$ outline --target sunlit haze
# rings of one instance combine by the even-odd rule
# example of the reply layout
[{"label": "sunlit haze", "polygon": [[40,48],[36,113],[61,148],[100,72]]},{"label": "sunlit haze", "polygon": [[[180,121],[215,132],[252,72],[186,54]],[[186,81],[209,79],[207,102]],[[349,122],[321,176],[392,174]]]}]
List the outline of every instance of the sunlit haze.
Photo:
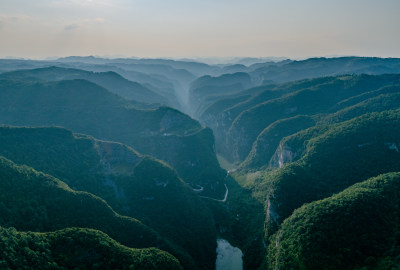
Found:
[{"label": "sunlit haze", "polygon": [[328,0],[324,1],[316,0],[248,0],[192,0],[53,0],[1,0],[0,5],[0,57],[44,58],[53,56],[86,55],[138,57],[222,57],[243,56],[264,57],[269,56],[297,58],[316,56],[349,55],[391,57],[400,57],[400,15],[400,1],[396,0],[373,1],[369,0]]}]

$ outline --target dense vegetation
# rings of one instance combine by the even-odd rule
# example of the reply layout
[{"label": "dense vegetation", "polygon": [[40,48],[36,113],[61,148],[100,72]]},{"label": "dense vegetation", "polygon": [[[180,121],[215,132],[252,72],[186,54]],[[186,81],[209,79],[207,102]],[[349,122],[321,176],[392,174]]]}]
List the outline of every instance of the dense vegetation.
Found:
[{"label": "dense vegetation", "polygon": [[[327,125],[348,120],[366,113],[375,112],[381,112],[387,110],[391,110],[399,108],[400,102],[399,97],[400,86],[386,87],[375,92],[376,96],[369,93],[361,95],[363,97],[354,97],[342,103],[350,105],[332,114],[316,115],[311,117],[307,116],[298,116],[291,118],[287,118],[275,121],[261,132],[254,143],[251,151],[247,158],[240,166],[240,170],[245,171],[255,171],[264,169],[270,167],[275,167],[279,166],[279,157],[273,154],[279,146],[280,141],[282,140],[282,144],[280,148],[285,144],[285,136],[288,136],[308,127],[315,125],[319,126],[318,130]],[[351,104],[360,100],[362,98],[367,98],[353,105]],[[385,93],[386,90],[395,91],[394,93]]]},{"label": "dense vegetation", "polygon": [[[2,127],[0,131],[0,154],[20,164],[26,164],[44,172],[58,177],[75,189],[90,192],[106,200],[117,212],[140,220],[148,226],[158,231],[163,237],[180,246],[190,254],[199,266],[204,265],[212,265],[215,259],[215,231],[211,222],[212,216],[208,209],[187,185],[180,180],[175,171],[168,166],[149,157],[143,156],[126,146],[116,143],[98,141],[90,137],[82,135],[73,135],[70,131],[60,128],[18,128]],[[21,217],[10,223],[12,227],[18,220],[25,222]]]},{"label": "dense vegetation", "polygon": [[92,135],[98,138],[125,143],[142,153],[151,155],[165,161],[174,167],[182,178],[194,188],[198,186],[204,186],[204,195],[219,198],[223,197],[225,189],[223,184],[224,174],[218,164],[214,149],[212,132],[181,112],[167,107],[162,107],[150,110],[141,110],[128,106],[126,101],[113,94],[101,87],[85,80],[76,80],[52,82],[47,83],[5,80],[0,80],[0,123],[24,126],[39,126],[50,125],[63,126],[73,131]]},{"label": "dense vegetation", "polygon": [[[389,269],[397,269],[400,262],[399,230],[400,178],[400,173],[389,173],[368,180],[350,187],[342,192],[331,197],[305,205],[296,210],[289,218],[284,221],[279,230],[272,238],[268,254],[269,269]],[[358,182],[359,178],[351,181]]]},{"label": "dense vegetation", "polygon": [[315,121],[312,117],[300,115],[290,118],[279,120],[274,122],[261,132],[256,141],[254,142],[253,147],[249,155],[244,162],[240,165],[240,169],[247,169],[260,170],[268,166],[270,161],[282,138],[290,135],[307,128],[315,125]]},{"label": "dense vegetation", "polygon": [[293,139],[289,140],[286,148],[289,153],[297,153],[301,158],[291,163],[294,154],[290,155],[283,150],[276,154],[281,155],[282,168],[265,174],[264,180],[258,187],[258,192],[266,197],[267,223],[266,234],[270,235],[280,223],[302,204],[327,197],[348,187],[361,179],[366,179],[387,172],[400,171],[400,153],[398,147],[400,128],[400,111],[387,111],[389,112],[367,114],[363,116],[319,130],[315,128],[311,128],[293,135]]},{"label": "dense vegetation", "polygon": [[331,112],[337,103],[356,95],[375,90],[387,85],[396,84],[400,84],[400,76],[396,75],[388,75],[374,76],[360,75],[358,76],[347,76],[328,78],[324,78],[322,82],[314,83],[310,86],[286,95],[280,98],[273,99],[255,106],[248,110],[241,112],[239,116],[235,119],[227,134],[227,143],[232,151],[231,155],[235,160],[240,161],[244,160],[250,152],[253,143],[257,137],[267,126],[280,119],[292,117],[298,115],[312,115]]},{"label": "dense vegetation", "polygon": [[166,240],[147,226],[135,219],[117,215],[105,201],[98,197],[86,192],[72,190],[63,182],[49,175],[43,174],[25,166],[18,166],[7,159],[0,157],[0,172],[1,198],[0,211],[1,215],[0,226],[7,227],[11,226],[23,231],[37,231],[44,232],[73,227],[93,228],[104,232],[114,239],[127,246],[136,248],[155,247],[168,251],[178,257],[183,265],[193,267],[193,262],[187,252]]},{"label": "dense vegetation", "polygon": [[154,248],[142,249],[134,249],[123,246],[112,239],[105,234],[99,231],[89,229],[75,228],[70,228],[48,233],[19,232],[12,228],[7,229],[0,227],[0,268],[5,269],[120,269],[181,269],[179,263],[174,257],[167,253]]},{"label": "dense vegetation", "polygon": [[[213,269],[215,265],[216,238],[222,237],[243,251],[244,269],[395,269],[400,264],[398,196],[400,172],[400,60],[394,59],[351,57],[256,63],[252,58],[225,65],[209,65],[195,62],[158,59],[107,59],[92,57],[67,57],[52,61],[0,60],[0,83],[0,170],[0,247],[0,268],[83,269],[181,269]],[[228,169],[228,173],[220,168],[215,153]],[[178,110],[184,111],[199,120],[201,124]]]},{"label": "dense vegetation", "polygon": [[[251,151],[253,145],[261,133],[276,121],[303,115],[312,116],[317,122],[327,114],[331,114],[358,104],[362,107],[362,102],[371,101],[368,109],[364,109],[364,113],[391,109],[398,104],[395,100],[389,104],[390,98],[386,99],[384,103],[377,103],[374,110],[372,106],[372,99],[382,95],[394,95],[399,92],[399,75],[385,75],[373,76],[365,75],[346,75],[334,77],[324,77],[285,83],[275,85],[271,84],[257,87],[238,92],[215,96],[208,96],[209,101],[203,107],[196,116],[204,123],[213,129],[216,138],[217,152],[229,161],[239,163],[245,160]],[[353,117],[358,116],[362,114],[360,109],[358,114]],[[341,120],[348,120],[352,117]]]}]

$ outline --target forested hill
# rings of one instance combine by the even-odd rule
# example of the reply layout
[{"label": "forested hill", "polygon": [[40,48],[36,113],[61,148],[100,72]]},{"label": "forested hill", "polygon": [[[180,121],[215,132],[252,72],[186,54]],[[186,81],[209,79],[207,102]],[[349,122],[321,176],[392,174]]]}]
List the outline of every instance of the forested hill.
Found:
[{"label": "forested hill", "polygon": [[[318,78],[256,88],[243,91],[242,95],[238,93],[220,99],[211,108],[202,115],[201,119],[214,130],[217,142],[217,149],[219,153],[232,162],[240,163],[246,159],[250,152],[253,144],[261,133],[276,121],[303,115],[312,116],[317,120],[324,114],[330,114],[370,98],[383,94],[390,88],[391,93],[398,92],[400,88],[400,76],[396,74],[387,74],[385,75],[350,75]],[[354,104],[349,103],[351,98]]]},{"label": "forested hill", "polygon": [[[285,220],[280,229],[272,238],[268,254],[269,269],[382,269],[398,269],[400,256],[399,249],[399,209],[400,173],[391,173],[381,175],[352,186],[340,193],[328,198],[305,205],[295,211],[291,217]],[[357,182],[362,179],[353,179]]]},{"label": "forested hill", "polygon": [[48,125],[63,126],[73,131],[92,135],[100,139],[122,142],[145,154],[149,154],[167,162],[175,168],[183,179],[194,188],[204,187],[204,195],[220,198],[224,196],[225,188],[223,183],[225,175],[220,168],[216,159],[212,132],[188,116],[172,108],[164,107],[148,110],[137,109],[129,105],[126,101],[103,88],[86,80],[71,80],[52,82],[35,82],[20,80],[0,80],[0,123],[21,126],[44,126]]},{"label": "forested hill", "polygon": [[[293,154],[291,160],[289,153],[282,151],[277,155],[282,155],[280,168],[264,175],[264,180],[259,188],[266,191],[267,208],[269,212],[267,219],[271,226],[281,222],[291,214],[293,210],[305,203],[324,198],[340,191],[353,184],[356,179],[365,179],[387,172],[400,171],[400,154],[397,147],[400,132],[400,110],[368,114],[340,123],[326,127],[324,126],[307,129],[285,139],[285,144],[289,146]],[[298,190],[303,190],[299,194]]]},{"label": "forested hill", "polygon": [[[0,60],[0,192],[0,269],[183,269],[204,270],[237,260],[238,269],[289,269],[397,269],[400,262],[398,197],[400,165],[400,59],[363,57],[315,58],[298,61],[290,60],[236,59],[213,65],[190,60],[146,59],[110,59],[94,57],[68,57],[49,61],[19,60]],[[236,253],[235,260],[222,260]]]},{"label": "forested hill", "polygon": [[174,170],[167,165],[147,156],[143,156],[132,149],[122,144],[95,140],[91,137],[83,135],[74,135],[70,131],[59,128],[15,128],[5,127],[0,129],[0,154],[20,164],[26,164],[36,169],[54,176],[66,183],[75,190],[86,191],[101,197],[119,213],[128,216],[141,220],[145,224],[155,230],[165,238],[190,254],[201,268],[212,265],[215,259],[214,253],[215,247],[215,230],[213,226],[211,213],[197,195],[178,176]]},{"label": "forested hill", "polygon": [[4,269],[72,269],[156,269],[174,270],[182,268],[177,260],[169,254],[154,248],[140,249],[134,249],[123,246],[105,234],[99,231],[89,229],[77,228],[70,228],[47,233],[19,232],[12,228],[7,229],[0,227],[0,266]]},{"label": "forested hill", "polygon": [[[134,248],[159,247],[174,254],[185,264],[185,258],[190,256],[159,236],[156,232],[135,219],[121,216],[114,212],[108,204],[100,198],[89,193],[74,191],[61,181],[49,175],[38,172],[26,166],[19,166],[4,158],[0,157],[1,213],[0,227],[13,227],[18,230],[44,232],[58,230],[71,227],[91,228],[103,231],[121,243]],[[49,256],[48,245],[44,243],[33,234],[34,239],[30,240],[33,246],[31,250],[17,246],[13,247],[11,238],[7,240],[2,234],[2,243],[10,248],[5,249],[3,255],[8,253],[11,259],[20,261],[8,261],[7,257],[3,257],[7,265],[18,265],[27,268],[30,256],[35,259],[34,252],[44,252],[43,256]],[[114,247],[98,243],[102,238],[110,243],[109,237],[101,233],[99,238],[93,238],[93,243],[97,243],[98,247],[103,249],[102,253],[114,253],[116,257],[124,255],[118,250],[118,246]],[[68,242],[67,236],[65,240],[70,247],[75,244]],[[89,261],[97,262],[97,259],[88,257]],[[81,233],[81,237],[87,233],[83,230]],[[88,233],[88,239],[94,236]],[[10,231],[12,236],[16,232]],[[74,241],[82,241],[78,238]],[[61,232],[59,238],[63,237]],[[24,241],[20,241],[23,246]],[[67,259],[64,263],[69,263]]]}]

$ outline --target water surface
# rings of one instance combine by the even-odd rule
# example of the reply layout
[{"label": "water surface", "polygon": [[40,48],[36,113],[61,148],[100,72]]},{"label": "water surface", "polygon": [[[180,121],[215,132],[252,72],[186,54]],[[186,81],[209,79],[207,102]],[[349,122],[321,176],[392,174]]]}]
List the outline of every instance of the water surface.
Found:
[{"label": "water surface", "polygon": [[217,251],[216,270],[243,270],[243,262],[242,258],[243,254],[241,250],[239,248],[231,246],[229,242],[224,239],[217,239]]}]

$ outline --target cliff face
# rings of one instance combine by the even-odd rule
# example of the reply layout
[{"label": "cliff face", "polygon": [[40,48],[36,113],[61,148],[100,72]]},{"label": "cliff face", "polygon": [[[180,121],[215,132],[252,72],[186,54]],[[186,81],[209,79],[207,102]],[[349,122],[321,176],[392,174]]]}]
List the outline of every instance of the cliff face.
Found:
[{"label": "cliff face", "polygon": [[269,167],[274,168],[281,168],[285,165],[289,163],[293,162],[299,159],[305,153],[306,149],[306,142],[304,141],[300,143],[295,135],[292,137],[290,136],[282,140],[279,144],[270,160]]},{"label": "cliff face", "polygon": [[301,149],[296,149],[296,146],[285,141],[281,142],[282,138],[289,136],[299,131],[315,125],[315,121],[312,117],[306,116],[297,116],[295,117],[279,120],[270,125],[262,131],[253,144],[252,150],[244,162],[241,164],[239,169],[244,172],[249,171],[262,170],[271,167],[282,167],[285,163],[293,161],[301,154]]},{"label": "cliff face", "polygon": [[295,156],[291,149],[287,146],[279,145],[279,146],[276,152],[271,161],[271,166],[280,168],[284,166],[287,163],[289,163],[293,161]]},{"label": "cliff face", "polygon": [[398,141],[400,141],[397,123],[399,119],[399,110],[386,112],[369,114],[348,121],[329,126],[319,126],[308,129],[291,136],[282,141],[275,154],[273,161],[279,168],[265,173],[263,182],[258,188],[264,190],[266,205],[266,232],[268,236],[275,232],[277,226],[285,219],[290,216],[295,209],[306,203],[325,198],[343,190],[358,181],[384,173],[400,170]]}]

